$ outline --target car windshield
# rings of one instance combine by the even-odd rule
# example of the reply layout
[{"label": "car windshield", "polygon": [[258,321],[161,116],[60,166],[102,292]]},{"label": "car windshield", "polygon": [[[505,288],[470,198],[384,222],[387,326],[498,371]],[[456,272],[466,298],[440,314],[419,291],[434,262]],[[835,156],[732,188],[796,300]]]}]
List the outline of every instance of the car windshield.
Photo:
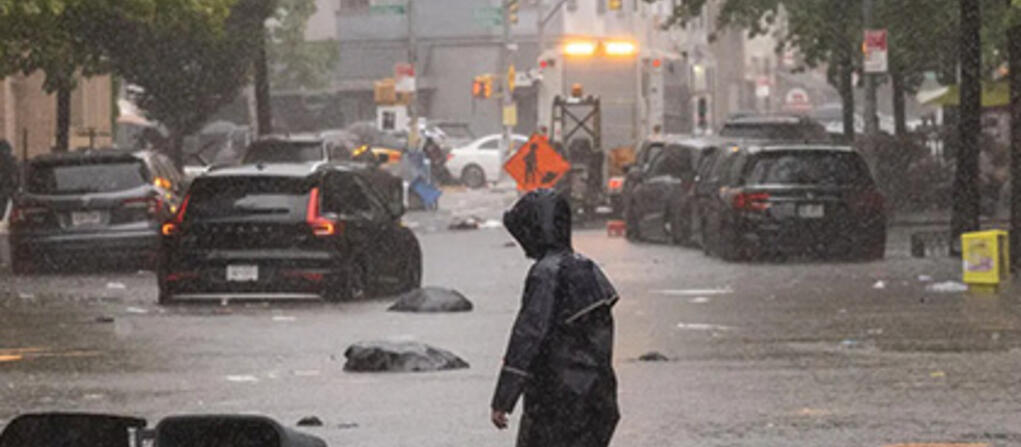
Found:
[{"label": "car windshield", "polygon": [[249,148],[243,160],[244,164],[263,163],[304,163],[324,160],[323,145],[319,142],[294,142],[272,141],[255,143]]},{"label": "car windshield", "polygon": [[817,150],[802,150],[798,151],[772,151],[755,155],[747,168],[744,183],[748,185],[833,185],[837,186],[862,185],[871,183],[871,177],[861,157],[855,153]]},{"label": "car windshield", "polygon": [[191,190],[186,215],[189,221],[212,221],[224,219],[249,218],[268,218],[277,220],[298,219],[303,218],[307,209],[309,184],[301,179],[277,177],[211,177],[196,180]]},{"label": "car windshield", "polygon": [[26,189],[33,194],[64,195],[117,192],[135,188],[145,185],[149,174],[142,160],[86,160],[82,161],[36,163],[31,166]]}]

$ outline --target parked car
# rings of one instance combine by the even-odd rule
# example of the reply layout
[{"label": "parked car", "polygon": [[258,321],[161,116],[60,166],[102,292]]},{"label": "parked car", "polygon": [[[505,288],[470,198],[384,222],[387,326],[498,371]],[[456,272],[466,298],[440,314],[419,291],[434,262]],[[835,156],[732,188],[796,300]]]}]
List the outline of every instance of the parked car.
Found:
[{"label": "parked car", "polygon": [[696,189],[702,244],[707,253],[729,260],[739,260],[758,255],[808,253],[863,259],[879,259],[884,256],[886,239],[885,198],[879,191],[864,159],[850,147],[803,145],[774,145],[770,146],[734,146],[724,149],[715,159],[706,178],[700,179]]},{"label": "parked car", "polygon": [[80,151],[39,156],[29,162],[25,187],[17,197],[10,219],[10,238],[14,273],[23,274],[64,265],[81,265],[89,259],[128,262],[139,268],[148,268],[154,265],[158,253],[160,224],[176,212],[185,186],[185,178],[164,155],[149,151],[133,152],[109,149]]},{"label": "parked car", "polygon": [[279,164],[275,165],[249,165],[215,170],[195,180],[179,212],[162,227],[163,257],[158,277],[160,303],[183,300],[251,298],[323,298],[329,301],[345,300],[378,293],[400,293],[420,286],[421,278],[421,251],[415,235],[401,224],[402,203],[384,199],[360,170],[347,166],[331,164]]},{"label": "parked car", "polygon": [[812,143],[822,144],[829,142],[830,137],[824,126],[808,117],[789,115],[753,115],[735,117],[726,121],[719,132],[719,136],[732,140],[746,140],[763,142]]},{"label": "parked car", "polygon": [[[493,134],[479,138],[467,145],[451,150],[446,165],[451,174],[460,179],[463,184],[471,188],[480,188],[488,182],[496,181],[499,177],[504,161],[500,156],[501,134]],[[507,151],[506,157],[527,141],[529,137],[522,135],[515,134],[511,136],[512,142],[511,151]]]},{"label": "parked car", "polygon": [[266,136],[252,143],[246,150],[240,164],[273,163],[306,163],[350,158],[336,151],[331,153],[324,139],[318,136]]},{"label": "parked car", "polygon": [[664,240],[677,244],[687,244],[691,242],[691,235],[696,169],[704,153],[715,150],[715,143],[709,140],[689,138],[665,143],[661,142],[648,146],[646,153],[640,153],[640,160],[650,152],[654,152],[652,158],[631,168],[626,179],[622,200],[624,204],[627,235],[631,240]]}]

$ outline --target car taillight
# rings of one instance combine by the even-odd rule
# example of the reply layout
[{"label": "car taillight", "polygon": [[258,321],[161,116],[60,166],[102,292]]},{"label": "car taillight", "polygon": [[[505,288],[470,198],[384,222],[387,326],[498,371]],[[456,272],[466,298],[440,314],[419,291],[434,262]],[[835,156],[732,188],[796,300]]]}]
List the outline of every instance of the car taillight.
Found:
[{"label": "car taillight", "polygon": [[44,207],[30,206],[15,206],[12,210],[10,218],[11,222],[18,224],[27,222],[35,217],[42,215],[48,212],[48,209]]},{"label": "car taillight", "polygon": [[163,203],[159,198],[153,197],[146,198],[141,198],[129,199],[122,202],[122,206],[125,208],[145,208],[147,213],[151,217],[156,217],[162,209]]},{"label": "car taillight", "polygon": [[183,222],[186,210],[190,200],[190,194],[184,198],[173,219],[163,224],[161,228],[161,233],[165,236],[172,236],[178,234],[180,227]]},{"label": "car taillight", "polygon": [[611,177],[608,181],[608,190],[612,192],[619,191],[623,189],[624,183],[624,177]]},{"label": "car taillight", "polygon": [[853,203],[856,209],[860,211],[882,212],[885,208],[885,197],[877,191],[873,190],[868,190],[857,195]]},{"label": "car taillight", "polygon": [[316,187],[310,191],[307,212],[306,221],[312,230],[313,234],[322,237],[331,236],[337,233],[338,229],[338,223],[324,217],[320,213],[320,189]]},{"label": "car taillight", "polygon": [[732,204],[735,210],[760,212],[769,209],[771,205],[769,202],[770,196],[768,193],[748,193],[740,192],[733,195]]},{"label": "car taillight", "polygon": [[448,153],[446,158],[448,162],[449,161],[455,157],[453,156],[455,156],[453,152],[449,152],[451,153]]}]

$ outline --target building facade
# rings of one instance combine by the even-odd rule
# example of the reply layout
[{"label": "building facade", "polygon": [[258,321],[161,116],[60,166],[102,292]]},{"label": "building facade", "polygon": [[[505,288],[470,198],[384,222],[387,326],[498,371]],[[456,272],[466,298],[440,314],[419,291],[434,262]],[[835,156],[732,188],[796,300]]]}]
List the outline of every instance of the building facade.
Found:
[{"label": "building facade", "polygon": [[[481,74],[503,75],[502,0],[337,0],[336,31],[340,55],[333,88],[345,123],[376,119],[372,82],[393,75],[395,65],[417,57],[416,76],[419,115],[427,119],[466,122],[478,135],[499,132],[502,114],[498,98],[476,99],[471,96],[472,79]],[[650,3],[644,0],[568,0],[563,3],[551,0],[521,0],[517,23],[511,25],[512,61],[518,73],[537,70],[540,38],[547,50],[579,36],[595,38],[625,38],[636,42],[639,47],[681,56],[678,69],[685,74],[685,95],[672,95],[670,101],[660,105],[670,117],[687,122],[684,131],[695,131],[698,124],[711,131],[732,113],[755,107],[755,84],[745,76],[745,41],[741,32],[721,30],[711,42],[719,1],[710,1],[704,18],[685,28],[663,29],[674,2],[666,0]],[[539,104],[539,82],[518,87],[514,94],[519,109],[517,132],[530,133],[538,126],[547,104]],[[551,17],[540,30],[539,15]],[[563,4],[559,11],[550,9],[557,3]]]},{"label": "building facade", "polygon": [[[0,137],[9,141],[15,148],[19,159],[27,153],[29,157],[51,151],[55,145],[56,125],[56,97],[43,91],[43,74],[37,73],[30,76],[11,76],[0,80]],[[107,76],[86,79],[81,79],[71,98],[71,114],[70,147],[108,147],[113,144],[114,100],[111,77]]]}]

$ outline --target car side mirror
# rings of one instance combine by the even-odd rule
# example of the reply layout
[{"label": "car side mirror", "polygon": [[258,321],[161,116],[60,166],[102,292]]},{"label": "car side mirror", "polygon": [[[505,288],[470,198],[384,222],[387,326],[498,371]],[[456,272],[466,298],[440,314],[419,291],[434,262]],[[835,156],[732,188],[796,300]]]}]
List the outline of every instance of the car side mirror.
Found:
[{"label": "car side mirror", "polygon": [[376,154],[376,159],[379,164],[387,164],[390,160],[390,155],[387,153],[378,153],[380,154]]}]

